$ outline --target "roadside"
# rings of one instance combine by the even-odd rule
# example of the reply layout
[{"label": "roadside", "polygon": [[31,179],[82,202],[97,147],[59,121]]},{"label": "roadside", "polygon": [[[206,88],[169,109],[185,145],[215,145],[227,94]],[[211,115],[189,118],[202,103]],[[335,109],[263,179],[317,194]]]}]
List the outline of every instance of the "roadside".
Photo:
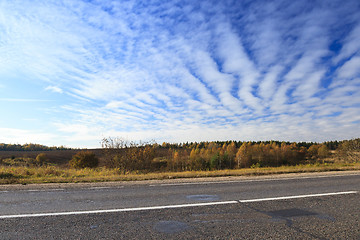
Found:
[{"label": "roadside", "polygon": [[308,178],[317,178],[333,176],[360,175],[360,170],[351,170],[347,171],[338,171],[316,172],[310,172],[286,173],[266,175],[260,175],[256,176],[252,175],[242,176],[231,176],[209,177],[185,178],[159,179],[145,180],[123,181],[94,182],[63,183],[47,183],[25,184],[12,184],[0,185],[0,191],[15,190],[36,190],[59,189],[91,188],[93,187],[104,188],[108,188],[125,186],[138,185],[154,185],[189,184],[195,184],[199,183],[202,184],[218,182],[245,181],[262,181],[277,179]]}]

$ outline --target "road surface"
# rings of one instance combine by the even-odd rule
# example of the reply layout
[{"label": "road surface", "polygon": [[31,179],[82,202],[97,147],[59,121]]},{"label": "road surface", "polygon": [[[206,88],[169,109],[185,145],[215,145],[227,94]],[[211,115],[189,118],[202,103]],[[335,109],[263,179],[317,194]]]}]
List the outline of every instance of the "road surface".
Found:
[{"label": "road surface", "polygon": [[360,239],[360,172],[288,175],[265,177],[232,178],[192,180],[152,181],[137,183],[66,184],[13,186],[0,186],[0,239],[271,239]]}]

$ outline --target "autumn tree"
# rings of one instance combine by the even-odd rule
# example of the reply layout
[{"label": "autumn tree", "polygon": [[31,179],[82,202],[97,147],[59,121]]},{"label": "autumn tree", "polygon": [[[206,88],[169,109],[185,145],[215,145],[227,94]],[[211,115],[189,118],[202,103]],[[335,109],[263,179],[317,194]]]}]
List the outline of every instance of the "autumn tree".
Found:
[{"label": "autumn tree", "polygon": [[173,162],[172,166],[173,172],[174,170],[178,171],[180,169],[179,165],[180,167],[180,162],[181,160],[179,151],[176,151],[176,149],[173,153],[173,159],[172,164]]},{"label": "autumn tree", "polygon": [[237,151],[236,145],[235,142],[232,141],[226,148],[225,154],[226,153],[228,157],[228,166],[229,168],[233,168],[234,166],[234,162]]},{"label": "autumn tree", "polygon": [[252,157],[251,154],[250,149],[251,151],[251,143],[244,142],[239,149],[236,154],[237,169],[238,168],[249,167],[251,164]]},{"label": "autumn tree", "polygon": [[189,162],[189,166],[190,170],[200,170],[202,165],[201,161],[202,161],[200,154],[200,149],[198,148],[193,148],[190,153]]},{"label": "autumn tree", "polygon": [[318,157],[322,159],[328,157],[330,152],[329,151],[328,147],[324,144],[322,144],[318,149],[317,153]]},{"label": "autumn tree", "polygon": [[281,151],[279,146],[275,142],[271,142],[273,143],[270,143],[270,155],[271,163],[269,163],[273,166],[278,166],[280,165],[281,157]]},{"label": "autumn tree", "polygon": [[318,151],[320,147],[320,145],[316,144],[314,144],[310,146],[307,152],[308,152],[308,156],[310,159],[314,159],[313,160],[318,158]]}]

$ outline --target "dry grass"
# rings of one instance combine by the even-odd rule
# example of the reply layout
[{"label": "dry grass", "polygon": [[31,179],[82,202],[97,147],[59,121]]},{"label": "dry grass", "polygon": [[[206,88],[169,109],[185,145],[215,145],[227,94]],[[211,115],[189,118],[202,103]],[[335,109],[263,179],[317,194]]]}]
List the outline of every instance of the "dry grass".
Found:
[{"label": "dry grass", "polygon": [[111,169],[102,167],[94,169],[71,169],[61,168],[53,166],[39,167],[4,166],[0,167],[0,184],[11,184],[16,183],[20,184],[41,183],[63,183],[86,182],[124,181],[146,180],[159,179],[189,178],[204,177],[238,176],[260,175],[264,175],[288,173],[318,172],[333,171],[360,170],[360,163],[334,163],[328,164],[323,164],[288,166],[265,168],[251,168],[232,170],[206,171],[169,172],[149,173],[133,173],[121,174],[119,169]]}]

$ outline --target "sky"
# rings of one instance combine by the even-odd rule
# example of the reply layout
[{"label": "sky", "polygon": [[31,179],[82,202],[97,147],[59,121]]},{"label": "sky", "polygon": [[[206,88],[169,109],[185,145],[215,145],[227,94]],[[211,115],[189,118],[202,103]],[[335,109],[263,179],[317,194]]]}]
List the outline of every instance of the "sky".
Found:
[{"label": "sky", "polygon": [[283,0],[233,0],[182,0],[113,0],[86,1],[82,0],[0,0],[0,142],[16,144],[35,143],[51,146],[61,146],[87,148],[101,147],[100,140],[106,137],[118,137],[133,141],[179,142],[236,140],[245,141],[277,140],[282,141],[324,141],[350,139],[360,137],[360,2],[356,0],[297,1]]}]

